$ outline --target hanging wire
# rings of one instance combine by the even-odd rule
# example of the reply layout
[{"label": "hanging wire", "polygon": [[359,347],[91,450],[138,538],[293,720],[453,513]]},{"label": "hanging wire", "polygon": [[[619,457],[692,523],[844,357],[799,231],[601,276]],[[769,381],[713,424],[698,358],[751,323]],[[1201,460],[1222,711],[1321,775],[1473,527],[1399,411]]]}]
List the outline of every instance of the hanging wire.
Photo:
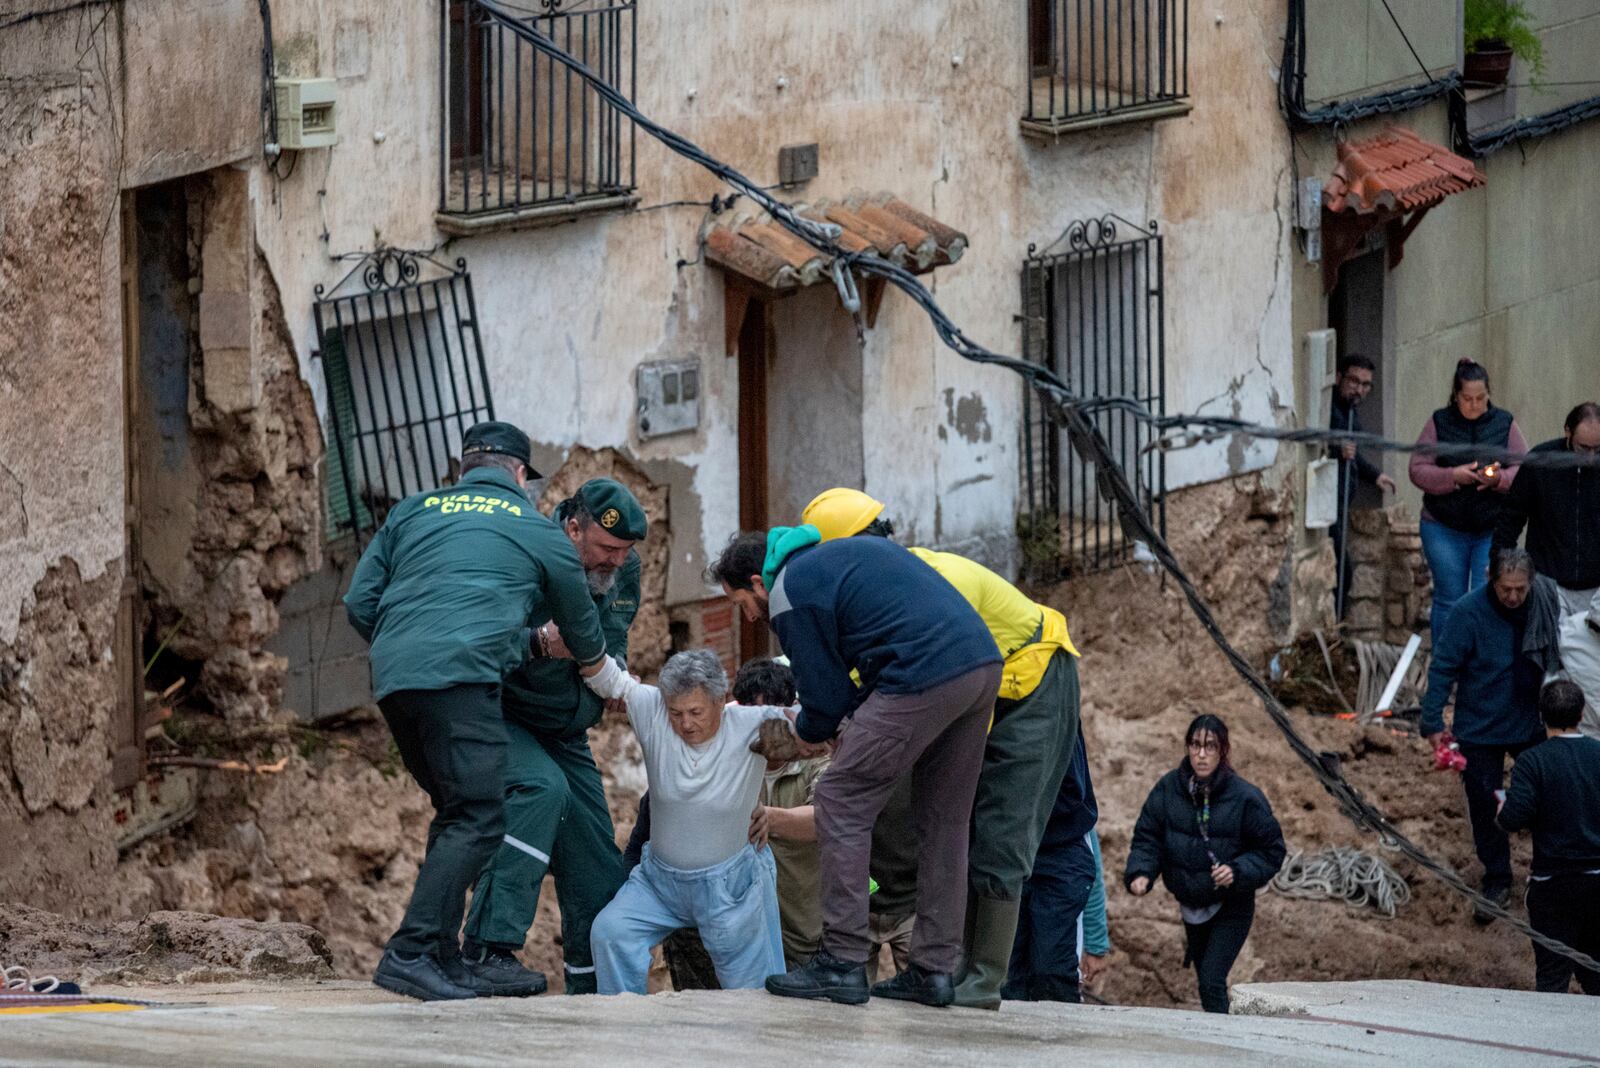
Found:
[{"label": "hanging wire", "polygon": [[[623,95],[550,40],[505,12],[492,0],[479,0],[481,8],[505,29],[577,74],[606,102],[673,151],[704,167],[765,209],[775,222],[849,270],[891,282],[924,309],[943,344],[970,361],[1004,367],[1021,375],[1039,395],[1043,409],[1064,428],[1075,451],[1093,464],[1100,494],[1115,507],[1126,537],[1143,542],[1179,587],[1196,618],[1242,680],[1259,697],[1265,711],[1293,751],[1357,826],[1377,834],[1383,844],[1403,854],[1475,905],[1482,912],[1502,920],[1534,942],[1589,969],[1600,970],[1600,962],[1537,931],[1500,904],[1472,889],[1454,870],[1412,842],[1341,773],[1336,754],[1318,754],[1301,735],[1271,689],[1222,631],[1211,609],[1142,508],[1140,498],[1091,416],[1100,411],[1123,410],[1160,428],[1196,427],[1297,442],[1339,442],[1353,440],[1398,451],[1424,451],[1441,456],[1465,455],[1442,445],[1422,449],[1369,435],[1262,427],[1238,420],[1190,415],[1160,417],[1133,398],[1079,398],[1056,374],[1039,365],[996,353],[969,339],[911,272],[870,252],[850,253],[837,244],[841,228],[803,217],[734,168],[713,157],[691,141],[651,120]],[[1503,450],[1478,450],[1529,466],[1546,454],[1521,457]],[[1560,458],[1577,454],[1548,454]]]}]

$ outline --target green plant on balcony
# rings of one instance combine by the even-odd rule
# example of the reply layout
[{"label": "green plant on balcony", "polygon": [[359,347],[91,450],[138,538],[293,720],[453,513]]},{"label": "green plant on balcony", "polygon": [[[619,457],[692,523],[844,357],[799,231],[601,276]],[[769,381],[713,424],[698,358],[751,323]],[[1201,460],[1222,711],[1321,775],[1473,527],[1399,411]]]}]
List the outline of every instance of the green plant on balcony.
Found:
[{"label": "green plant on balcony", "polygon": [[1533,29],[1532,17],[1524,4],[1516,0],[1464,0],[1464,19],[1465,79],[1472,84],[1493,86],[1505,84],[1513,56],[1528,65],[1535,83],[1545,72],[1543,42]]}]

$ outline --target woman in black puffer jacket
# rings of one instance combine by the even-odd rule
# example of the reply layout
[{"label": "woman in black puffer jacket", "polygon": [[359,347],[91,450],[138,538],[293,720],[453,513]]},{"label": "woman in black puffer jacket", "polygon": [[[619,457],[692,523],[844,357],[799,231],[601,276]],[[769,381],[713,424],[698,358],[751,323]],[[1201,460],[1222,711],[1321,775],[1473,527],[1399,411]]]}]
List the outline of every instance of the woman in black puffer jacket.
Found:
[{"label": "woman in black puffer jacket", "polygon": [[1254,894],[1275,877],[1287,853],[1280,828],[1262,791],[1236,774],[1229,762],[1228,728],[1219,717],[1207,714],[1194,719],[1185,734],[1187,755],[1179,767],[1163,776],[1149,794],[1136,824],[1124,879],[1129,891],[1140,897],[1149,891],[1157,874],[1179,903],[1188,940],[1184,965],[1195,964],[1202,1006],[1206,1012],[1228,1013],[1227,976],[1247,937],[1254,916]]}]

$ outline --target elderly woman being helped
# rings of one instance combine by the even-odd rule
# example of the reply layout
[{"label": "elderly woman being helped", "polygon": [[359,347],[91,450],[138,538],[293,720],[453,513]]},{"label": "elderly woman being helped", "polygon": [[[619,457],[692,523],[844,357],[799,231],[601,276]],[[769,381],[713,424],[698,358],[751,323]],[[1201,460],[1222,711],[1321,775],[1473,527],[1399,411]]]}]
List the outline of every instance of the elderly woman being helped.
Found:
[{"label": "elderly woman being helped", "polygon": [[718,657],[708,650],[676,653],[662,668],[658,686],[641,685],[618,670],[605,670],[590,683],[601,696],[622,698],[644,754],[651,801],[651,836],[640,863],[595,921],[591,937],[599,993],[645,993],[652,948],[678,928],[697,928],[724,989],[759,988],[767,976],[785,971],[774,858],[764,843],[759,849],[748,840],[766,761],[750,750],[764,720],[785,718],[784,708],[725,705],[729,683]]}]

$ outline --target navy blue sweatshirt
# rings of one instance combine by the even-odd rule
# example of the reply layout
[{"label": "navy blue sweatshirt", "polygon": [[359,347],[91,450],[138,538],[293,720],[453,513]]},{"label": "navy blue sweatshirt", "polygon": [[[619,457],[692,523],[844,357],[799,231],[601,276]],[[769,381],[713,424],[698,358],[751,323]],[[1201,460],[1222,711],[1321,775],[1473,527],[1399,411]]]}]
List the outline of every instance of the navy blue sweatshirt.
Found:
[{"label": "navy blue sweatshirt", "polygon": [[1455,603],[1429,667],[1429,681],[1422,708],[1421,731],[1425,736],[1443,730],[1443,709],[1454,690],[1455,708],[1452,732],[1459,741],[1483,745],[1516,745],[1535,741],[1545,734],[1536,708],[1542,672],[1521,650],[1524,630],[1494,603],[1490,586],[1477,587]]},{"label": "navy blue sweatshirt", "polygon": [[1074,751],[1047,823],[1034,865],[1034,872],[1058,875],[1071,868],[1066,851],[1082,841],[1084,837],[1097,823],[1098,807],[1092,784],[1083,731],[1080,729]]},{"label": "navy blue sweatshirt", "polygon": [[1525,828],[1532,831],[1533,847],[1531,874],[1540,877],[1600,871],[1600,741],[1582,737],[1552,737],[1520,755],[1515,762],[1506,799],[1497,819],[1502,829],[1512,833]]},{"label": "navy blue sweatshirt", "polygon": [[[796,727],[801,738],[817,743],[832,736],[840,724],[870,693],[917,694],[988,664],[1001,663],[1000,653],[985,623],[951,583],[904,548],[883,538],[861,537],[840,539],[796,550],[783,561],[769,591],[770,623],[792,665],[802,704]],[[852,669],[860,673],[859,689],[849,676]]]}]

